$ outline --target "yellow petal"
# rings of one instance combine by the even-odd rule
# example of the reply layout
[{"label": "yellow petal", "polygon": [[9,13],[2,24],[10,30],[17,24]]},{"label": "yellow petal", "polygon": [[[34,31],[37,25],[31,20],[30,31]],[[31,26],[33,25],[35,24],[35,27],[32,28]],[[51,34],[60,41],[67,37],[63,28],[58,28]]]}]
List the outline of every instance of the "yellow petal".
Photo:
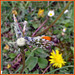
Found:
[{"label": "yellow petal", "polygon": [[50,58],[55,58],[52,56],[50,56]]},{"label": "yellow petal", "polygon": [[59,52],[60,51],[56,50],[56,54],[59,54]]}]

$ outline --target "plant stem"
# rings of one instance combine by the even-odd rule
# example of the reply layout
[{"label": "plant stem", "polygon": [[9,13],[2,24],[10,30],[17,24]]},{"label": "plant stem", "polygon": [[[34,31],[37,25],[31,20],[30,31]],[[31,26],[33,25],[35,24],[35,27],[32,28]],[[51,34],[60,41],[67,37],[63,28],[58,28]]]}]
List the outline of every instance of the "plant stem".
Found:
[{"label": "plant stem", "polygon": [[68,65],[70,66],[61,67],[63,68],[58,68],[46,73],[44,74],[52,74],[50,73],[54,72],[58,70],[65,69],[69,67],[74,67],[74,65]]},{"label": "plant stem", "polygon": [[25,62],[26,63],[31,56],[33,52],[37,49],[37,48],[38,47],[34,48],[28,57]]},{"label": "plant stem", "polygon": [[18,22],[18,25],[21,31],[22,31],[22,28],[20,24]]},{"label": "plant stem", "polygon": [[[22,62],[23,66],[20,73],[22,73],[25,67],[25,55],[24,46],[21,51],[22,58]],[[23,36],[24,38],[24,33]],[[23,32],[22,31],[22,33],[23,33]],[[21,49],[21,48],[20,47],[20,49]]]},{"label": "plant stem", "polygon": [[43,74],[48,70],[51,65],[50,65],[43,71],[42,75]]},{"label": "plant stem", "polygon": [[39,33],[36,35],[34,36],[37,36],[47,32],[56,22],[63,14],[64,12],[69,6],[72,1],[69,1],[66,6],[61,13],[51,25],[43,31]]},{"label": "plant stem", "polygon": [[49,2],[48,0],[47,7],[48,5],[48,11],[49,9]]},{"label": "plant stem", "polygon": [[41,28],[47,21],[49,18],[47,17],[46,19],[41,25],[32,35],[32,37],[36,35],[36,34]]},{"label": "plant stem", "polygon": [[22,73],[25,67],[25,54],[24,50],[21,50],[22,58],[22,62],[23,66],[20,73]]},{"label": "plant stem", "polygon": [[2,43],[1,44],[1,71],[3,71],[3,54]]}]

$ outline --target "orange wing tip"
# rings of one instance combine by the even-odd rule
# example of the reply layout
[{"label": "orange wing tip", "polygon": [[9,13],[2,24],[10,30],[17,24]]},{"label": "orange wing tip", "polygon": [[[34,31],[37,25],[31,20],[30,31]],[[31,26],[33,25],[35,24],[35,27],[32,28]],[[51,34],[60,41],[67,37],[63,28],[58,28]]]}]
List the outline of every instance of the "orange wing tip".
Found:
[{"label": "orange wing tip", "polygon": [[51,37],[47,36],[44,36],[40,38],[45,39],[51,41]]}]

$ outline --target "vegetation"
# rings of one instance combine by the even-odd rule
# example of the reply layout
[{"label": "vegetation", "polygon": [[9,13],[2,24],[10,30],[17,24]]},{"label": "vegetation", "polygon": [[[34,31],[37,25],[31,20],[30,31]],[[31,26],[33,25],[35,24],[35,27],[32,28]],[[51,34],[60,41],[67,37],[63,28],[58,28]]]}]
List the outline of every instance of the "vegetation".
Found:
[{"label": "vegetation", "polygon": [[[73,74],[74,72],[74,2],[62,1],[1,1],[1,69],[3,74],[21,74],[19,73],[26,74]],[[14,44],[14,43],[17,39],[16,34],[14,28],[14,24],[13,13],[14,13],[18,21],[19,27],[22,33],[23,29],[23,22],[26,21],[27,21],[28,24],[26,26],[25,36],[32,37],[36,36],[36,37],[44,35],[49,37],[56,36],[56,40],[57,39],[60,41],[54,46],[50,46],[50,49],[46,50],[48,49],[44,50],[43,48],[39,48],[35,45],[27,45],[26,43],[25,47],[19,47]],[[60,66],[59,65],[57,66],[52,66],[54,65],[52,64],[56,62],[51,63],[50,62],[49,60],[51,59],[50,56],[51,58],[52,49],[55,53],[58,49],[58,55],[54,55],[58,57],[57,60],[57,62],[60,58],[62,60],[64,65],[62,65],[62,62],[59,63],[63,66],[58,67]],[[13,45],[12,45],[8,42],[13,42]],[[11,12],[14,11],[15,9],[15,12]],[[68,6],[65,5],[69,4],[68,5]],[[55,54],[54,52],[53,54]],[[62,56],[61,54],[62,52]],[[54,57],[53,55],[52,57]],[[52,59],[51,61],[52,62]]]}]

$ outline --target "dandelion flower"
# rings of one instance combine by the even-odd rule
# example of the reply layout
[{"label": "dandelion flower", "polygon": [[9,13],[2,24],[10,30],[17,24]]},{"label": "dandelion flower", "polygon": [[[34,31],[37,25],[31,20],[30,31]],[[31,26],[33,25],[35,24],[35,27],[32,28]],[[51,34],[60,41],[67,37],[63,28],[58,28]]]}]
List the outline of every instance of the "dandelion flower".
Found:
[{"label": "dandelion flower", "polygon": [[9,47],[6,43],[6,46],[4,48],[5,50],[9,50]]},{"label": "dandelion flower", "polygon": [[54,10],[50,10],[48,13],[49,18],[50,17],[54,16]]},{"label": "dandelion flower", "polygon": [[16,10],[12,10],[12,14],[13,14],[17,15],[17,11]]},{"label": "dandelion flower", "polygon": [[9,63],[7,66],[7,68],[8,70],[11,66]]},{"label": "dandelion flower", "polygon": [[17,39],[16,43],[17,43],[18,46],[24,46],[25,44],[25,39],[21,37],[22,38]]},{"label": "dandelion flower", "polygon": [[69,12],[69,10],[65,10],[64,13],[65,14]]},{"label": "dandelion flower", "polygon": [[65,66],[65,62],[66,63],[62,57],[62,54],[59,54],[59,51],[57,49],[55,53],[52,49],[51,55],[49,60],[51,65],[52,63],[53,65],[53,66],[61,68],[64,64]]},{"label": "dandelion flower", "polygon": [[63,32],[66,32],[66,28],[63,28]]},{"label": "dandelion flower", "polygon": [[44,17],[44,9],[39,9],[38,14],[39,17]]}]

